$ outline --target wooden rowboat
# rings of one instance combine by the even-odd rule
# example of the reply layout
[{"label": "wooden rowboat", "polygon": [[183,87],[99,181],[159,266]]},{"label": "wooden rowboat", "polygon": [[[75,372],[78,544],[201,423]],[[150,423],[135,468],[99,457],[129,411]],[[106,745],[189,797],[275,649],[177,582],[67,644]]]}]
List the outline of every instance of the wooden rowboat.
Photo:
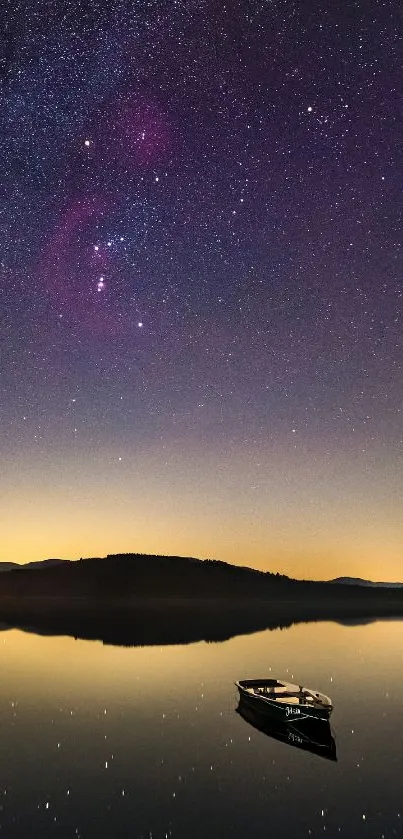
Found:
[{"label": "wooden rowboat", "polygon": [[243,700],[250,703],[259,708],[260,712],[266,712],[273,715],[278,719],[293,721],[314,719],[319,720],[328,720],[333,709],[331,701],[329,697],[321,693],[302,686],[270,678],[271,679],[256,679],[240,680],[235,683]]}]

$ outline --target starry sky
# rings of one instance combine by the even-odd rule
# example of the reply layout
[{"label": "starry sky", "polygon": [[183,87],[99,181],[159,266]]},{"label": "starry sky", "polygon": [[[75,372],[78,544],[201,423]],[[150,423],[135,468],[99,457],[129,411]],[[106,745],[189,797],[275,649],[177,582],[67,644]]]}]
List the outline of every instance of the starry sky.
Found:
[{"label": "starry sky", "polygon": [[345,574],[403,580],[401,503],[403,487],[402,164],[403,19],[398,0],[358,0],[353,4],[305,0],[110,0],[15,0],[2,5],[0,51],[1,124],[0,233],[0,559],[22,562],[53,556],[74,558],[124,550],[205,556],[320,580]]}]

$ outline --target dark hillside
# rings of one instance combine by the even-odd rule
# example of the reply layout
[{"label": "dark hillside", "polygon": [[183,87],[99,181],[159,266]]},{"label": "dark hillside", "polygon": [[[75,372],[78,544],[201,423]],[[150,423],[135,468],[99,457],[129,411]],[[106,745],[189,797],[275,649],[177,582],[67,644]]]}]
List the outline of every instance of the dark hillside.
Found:
[{"label": "dark hillside", "polygon": [[90,558],[72,562],[37,568],[34,575],[22,567],[0,577],[0,596],[46,596],[111,598],[198,597],[221,597],[228,598],[271,597],[285,585],[292,586],[293,582],[286,577],[231,565],[223,562],[170,556],[154,556],[135,554],[109,555],[105,558]]},{"label": "dark hillside", "polygon": [[0,575],[0,619],[1,615],[1,603],[4,598],[54,598],[66,600],[73,598],[90,599],[93,603],[114,601],[127,602],[131,600],[144,601],[148,599],[185,599],[239,601],[257,601],[311,604],[324,606],[338,603],[368,605],[386,605],[390,602],[403,608],[403,590],[368,587],[322,582],[298,581],[285,576],[233,565],[215,560],[202,560],[172,556],[153,556],[138,554],[118,554],[100,558],[83,559],[76,562],[62,562],[35,568],[35,572],[21,568]]}]

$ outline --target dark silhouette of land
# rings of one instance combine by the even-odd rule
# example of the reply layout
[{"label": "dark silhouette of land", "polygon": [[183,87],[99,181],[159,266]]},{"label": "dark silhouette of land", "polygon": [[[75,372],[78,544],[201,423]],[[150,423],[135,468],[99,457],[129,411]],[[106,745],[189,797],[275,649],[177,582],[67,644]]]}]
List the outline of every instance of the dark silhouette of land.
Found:
[{"label": "dark silhouette of land", "polygon": [[30,570],[38,569],[66,562],[69,560],[65,560],[53,558],[43,560],[39,561],[32,561],[22,565],[18,563],[14,562],[0,562],[0,572],[14,570],[24,570],[32,569]]},{"label": "dark silhouette of land", "polygon": [[392,588],[403,588],[403,583],[395,582],[386,582],[372,581],[365,579],[357,577],[340,577],[330,581],[330,582],[335,583],[342,583],[346,585],[355,585],[375,587]]},{"label": "dark silhouette of land", "polygon": [[0,574],[0,621],[5,627],[17,627],[45,634],[67,634],[79,638],[96,639],[111,644],[134,645],[187,643],[200,640],[219,641],[235,635],[288,626],[299,621],[338,620],[348,623],[364,622],[378,618],[403,617],[403,590],[290,579],[284,575],[263,572],[214,560],[134,554],[120,554],[69,562],[36,563],[35,571],[21,567]]}]

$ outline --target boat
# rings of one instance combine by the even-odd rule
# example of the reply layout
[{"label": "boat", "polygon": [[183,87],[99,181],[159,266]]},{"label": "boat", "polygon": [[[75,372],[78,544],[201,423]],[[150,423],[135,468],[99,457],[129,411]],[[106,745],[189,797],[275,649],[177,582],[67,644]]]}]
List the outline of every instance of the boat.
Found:
[{"label": "boat", "polygon": [[259,705],[254,706],[245,700],[241,694],[236,712],[244,721],[260,732],[269,737],[293,747],[306,751],[332,761],[337,762],[336,744],[328,721],[312,719],[308,721],[302,720],[290,722],[286,719],[277,719],[273,716],[261,710]]},{"label": "boat", "polygon": [[328,720],[333,709],[330,698],[323,694],[305,687],[270,678],[271,679],[248,679],[235,682],[241,697],[247,702],[260,709],[260,711],[270,714],[278,719],[288,720],[290,722],[305,720]]}]

